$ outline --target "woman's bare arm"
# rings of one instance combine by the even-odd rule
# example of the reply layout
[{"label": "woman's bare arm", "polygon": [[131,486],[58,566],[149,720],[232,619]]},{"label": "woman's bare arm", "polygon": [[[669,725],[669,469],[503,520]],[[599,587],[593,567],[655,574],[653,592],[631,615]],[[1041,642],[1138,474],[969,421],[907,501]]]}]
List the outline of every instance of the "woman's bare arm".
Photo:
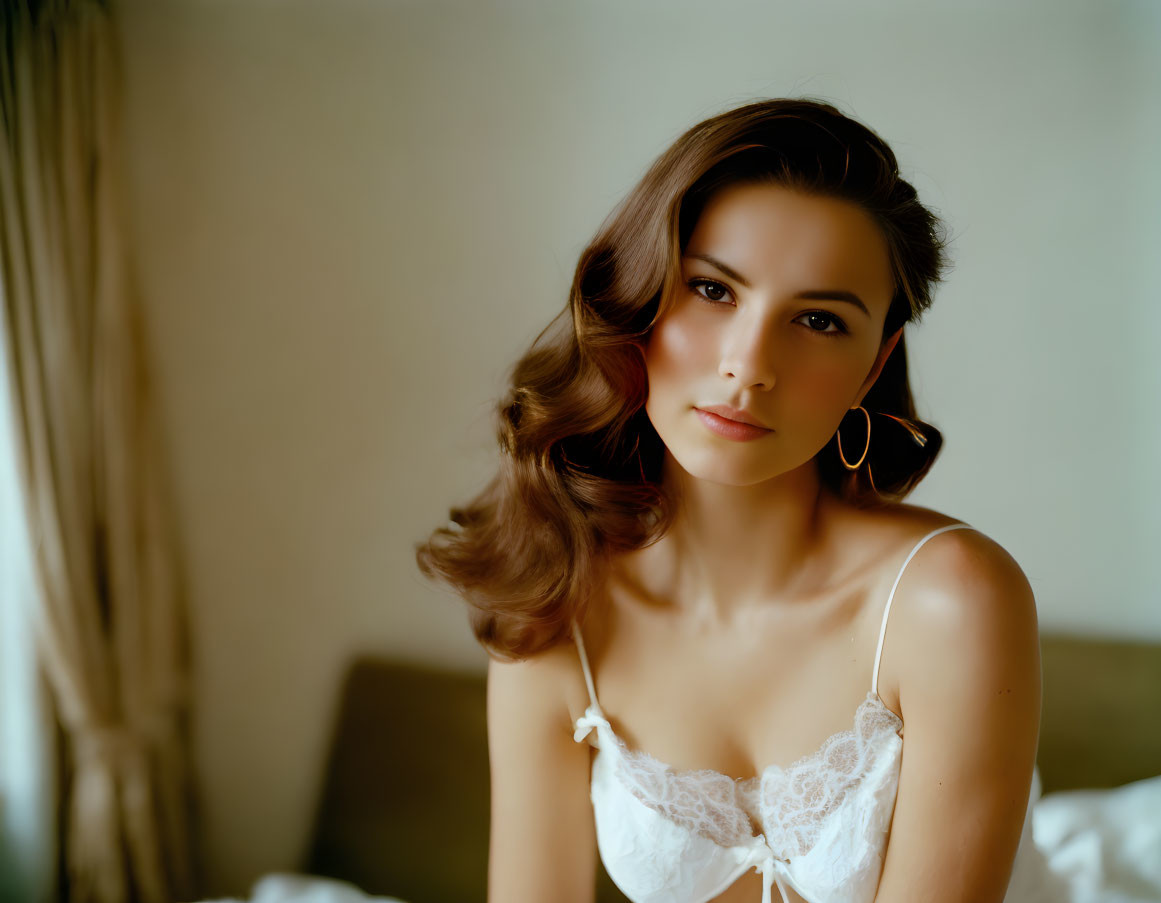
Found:
[{"label": "woman's bare arm", "polygon": [[1037,752],[1041,703],[1041,679],[1038,624],[1032,587],[1017,563],[1002,547],[978,531],[955,531],[915,558],[903,606],[892,612],[886,654],[896,656],[905,737],[898,793],[876,903],[1000,903],[1005,897],[1021,835]]},{"label": "woman's bare arm", "polygon": [[566,657],[571,648],[558,647],[524,662],[506,663],[491,658],[487,678],[487,715],[491,781],[491,804],[487,903],[593,903],[595,896],[596,837],[589,791],[590,759],[588,744],[575,742],[564,690],[570,662]]}]

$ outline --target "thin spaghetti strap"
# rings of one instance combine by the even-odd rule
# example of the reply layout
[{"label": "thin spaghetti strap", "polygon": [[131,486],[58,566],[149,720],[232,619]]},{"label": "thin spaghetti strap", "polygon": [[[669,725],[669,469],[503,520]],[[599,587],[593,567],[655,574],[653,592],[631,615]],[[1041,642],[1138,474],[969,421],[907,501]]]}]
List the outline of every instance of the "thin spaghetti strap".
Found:
[{"label": "thin spaghetti strap", "polygon": [[600,707],[597,699],[594,682],[592,676],[591,671],[580,630],[574,617],[572,620],[572,627],[573,633],[588,689],[591,704],[600,712]]},{"label": "thin spaghetti strap", "polygon": [[875,657],[872,684],[872,691],[878,697],[877,682],[883,645],[890,609],[896,589],[907,565],[920,548],[930,539],[939,534],[950,530],[964,528],[972,529],[971,525],[964,523],[955,523],[938,528],[930,532],[920,539],[911,550],[899,571],[892,586],[885,608],[880,629],[877,648]]}]

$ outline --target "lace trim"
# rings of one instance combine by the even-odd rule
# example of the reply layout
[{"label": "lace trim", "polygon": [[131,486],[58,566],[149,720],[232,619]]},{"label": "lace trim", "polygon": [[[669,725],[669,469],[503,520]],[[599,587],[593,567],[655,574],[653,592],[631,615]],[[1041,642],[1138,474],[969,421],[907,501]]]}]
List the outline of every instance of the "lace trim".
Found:
[{"label": "lace trim", "polygon": [[748,845],[755,838],[754,821],[769,828],[765,833],[766,842],[777,855],[785,859],[803,855],[814,846],[827,819],[840,808],[852,790],[859,785],[886,749],[881,740],[897,735],[903,721],[882,703],[873,690],[856,709],[853,728],[833,733],[818,748],[785,767],[771,765],[753,778],[735,779],[709,769],[677,771],[644,751],[630,750],[609,725],[609,732],[618,750],[620,762],[615,770],[621,782],[637,799],[666,818],[725,847]]}]

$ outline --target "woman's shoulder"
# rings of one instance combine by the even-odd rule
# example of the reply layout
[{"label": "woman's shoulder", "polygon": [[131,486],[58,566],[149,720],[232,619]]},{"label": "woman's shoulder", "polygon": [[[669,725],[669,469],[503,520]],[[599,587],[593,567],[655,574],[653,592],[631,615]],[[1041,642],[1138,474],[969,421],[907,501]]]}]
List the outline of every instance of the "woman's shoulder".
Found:
[{"label": "woman's shoulder", "polygon": [[930,508],[909,504],[898,503],[870,513],[865,528],[882,530],[902,546],[914,548],[924,539],[922,556],[917,555],[908,565],[909,583],[921,583],[919,576],[911,573],[913,568],[934,585],[956,585],[964,579],[990,579],[1007,583],[1024,577],[1015,559],[1002,544],[986,532],[962,519]]},{"label": "woman's shoulder", "polygon": [[[944,635],[949,643],[966,635],[984,638],[1004,634],[1035,632],[1036,626],[1035,601],[1030,582],[1015,557],[996,539],[965,521],[927,508],[902,504],[892,511],[879,514],[892,532],[898,532],[899,544],[895,567],[903,566],[892,616],[892,634],[907,633],[930,640]],[[944,530],[916,548],[922,539],[942,527],[961,524],[967,528]],[[913,644],[917,647],[931,648],[927,642]],[[900,556],[905,557],[914,552],[904,566]]]},{"label": "woman's shoulder", "polygon": [[945,530],[915,548],[929,532],[966,521],[928,509],[909,505],[885,515],[884,525],[897,534],[886,579],[898,581],[889,617],[889,648],[880,682],[887,687],[884,697],[897,703],[906,690],[913,699],[916,687],[929,690],[934,679],[970,681],[972,675],[1010,676],[1012,686],[1026,679],[1020,675],[1021,664],[1038,656],[1039,632],[1035,598],[1028,579],[1013,555],[999,542],[978,527]]},{"label": "woman's shoulder", "polygon": [[[926,507],[897,503],[861,512],[850,529],[852,537],[862,536],[871,555],[879,555],[887,565],[882,579],[899,580],[898,593],[907,600],[891,618],[974,620],[989,619],[1002,625],[1028,616],[1027,608],[1034,604],[1029,580],[1013,555],[997,539],[962,519]],[[936,626],[928,622],[917,625],[920,631]]]},{"label": "woman's shoulder", "polygon": [[[505,661],[489,656],[489,674],[505,675],[503,679],[521,681],[542,698],[554,700],[554,706],[559,708],[561,723],[571,731],[572,725],[589,704],[587,686],[581,662],[579,645],[572,633],[522,659]],[[582,642],[587,642],[588,635],[593,629],[593,621],[589,619],[587,628],[579,628],[584,631]],[[509,674],[522,676],[508,678]]]},{"label": "woman's shoulder", "polygon": [[[957,527],[939,534],[939,541],[930,543],[932,549],[939,548],[945,555],[954,556],[966,555],[980,562],[989,561],[996,563],[1012,560],[1003,546],[985,532],[958,517],[926,507],[908,503],[896,502],[869,508],[849,508],[845,516],[847,535],[875,546],[885,553],[895,549],[903,551],[914,548],[930,534],[947,527]],[[930,559],[935,554],[925,541],[924,559]]]}]

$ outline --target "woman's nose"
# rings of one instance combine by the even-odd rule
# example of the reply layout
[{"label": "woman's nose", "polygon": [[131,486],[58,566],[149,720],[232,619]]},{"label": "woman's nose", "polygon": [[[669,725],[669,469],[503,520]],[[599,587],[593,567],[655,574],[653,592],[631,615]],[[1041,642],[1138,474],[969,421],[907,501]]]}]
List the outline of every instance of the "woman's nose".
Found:
[{"label": "woman's nose", "polygon": [[733,329],[726,335],[719,367],[719,374],[722,378],[736,381],[741,384],[739,388],[758,388],[770,390],[776,381],[775,366],[776,354],[769,324],[748,323],[743,324],[740,317],[736,322],[738,328]]}]

